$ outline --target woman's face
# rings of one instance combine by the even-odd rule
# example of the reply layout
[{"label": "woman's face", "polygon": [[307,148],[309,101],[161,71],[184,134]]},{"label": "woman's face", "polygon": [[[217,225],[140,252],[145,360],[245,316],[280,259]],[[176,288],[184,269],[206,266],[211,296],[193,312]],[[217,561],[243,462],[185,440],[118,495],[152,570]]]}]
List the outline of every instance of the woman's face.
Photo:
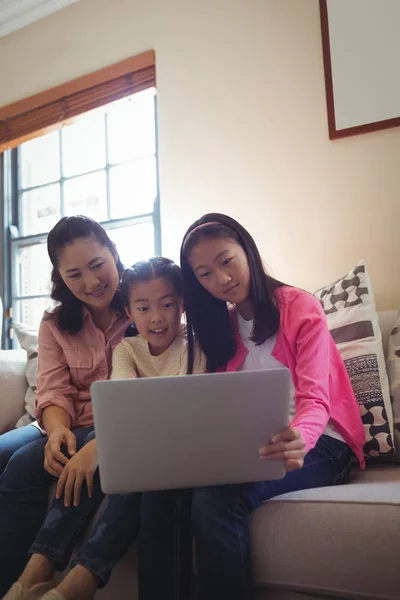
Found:
[{"label": "woman's face", "polygon": [[103,310],[109,306],[116,292],[119,282],[119,275],[116,264],[117,260],[117,253],[113,254],[107,246],[101,246],[94,236],[82,238],[77,238],[71,244],[67,244],[60,253],[58,266],[59,272],[64,282],[73,294],[91,310]]},{"label": "woman's face", "polygon": [[240,310],[240,305],[250,298],[250,272],[247,257],[242,247],[234,240],[227,238],[203,238],[193,247],[188,256],[189,263],[196,277],[202,286],[211,294],[218,299],[237,305]]}]

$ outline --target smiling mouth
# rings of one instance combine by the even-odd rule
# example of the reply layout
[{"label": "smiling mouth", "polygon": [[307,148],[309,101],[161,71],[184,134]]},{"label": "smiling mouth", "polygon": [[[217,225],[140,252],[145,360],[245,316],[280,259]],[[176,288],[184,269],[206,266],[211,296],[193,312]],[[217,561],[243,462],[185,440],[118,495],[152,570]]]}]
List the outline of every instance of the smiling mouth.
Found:
[{"label": "smiling mouth", "polygon": [[155,335],[160,336],[164,334],[167,330],[167,328],[158,328],[156,329],[149,330],[151,331],[149,332]]},{"label": "smiling mouth", "polygon": [[106,291],[107,287],[108,287],[107,284],[104,284],[103,286],[93,292],[88,293],[87,295],[94,297],[99,297],[103,296]]},{"label": "smiling mouth", "polygon": [[224,294],[228,294],[237,288],[239,284],[236,284],[224,292]]}]

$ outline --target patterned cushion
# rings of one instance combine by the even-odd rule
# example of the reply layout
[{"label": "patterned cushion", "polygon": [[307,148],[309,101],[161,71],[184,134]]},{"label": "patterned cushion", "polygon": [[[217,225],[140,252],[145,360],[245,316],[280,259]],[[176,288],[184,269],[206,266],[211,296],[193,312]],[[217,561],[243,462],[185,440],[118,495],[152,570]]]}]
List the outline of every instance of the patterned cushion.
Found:
[{"label": "patterned cushion", "polygon": [[366,435],[365,454],[372,456],[394,454],[393,433],[393,418],[381,334],[369,277],[363,260],[353,270],[340,279],[315,292],[315,296],[320,300],[326,315],[329,328],[343,359],[359,404]]},{"label": "patterned cushion", "polygon": [[394,426],[394,441],[397,452],[396,453],[396,458],[400,459],[400,311],[397,316],[395,325],[392,331],[389,339],[388,352],[387,369],[389,380],[393,414]]},{"label": "patterned cushion", "polygon": [[17,423],[17,428],[28,424],[34,421],[34,413],[36,390],[36,378],[38,358],[38,332],[27,328],[27,327],[19,323],[13,323],[12,326],[20,345],[27,353],[27,363],[25,373],[28,384],[28,386],[25,397],[25,408],[26,412]]}]

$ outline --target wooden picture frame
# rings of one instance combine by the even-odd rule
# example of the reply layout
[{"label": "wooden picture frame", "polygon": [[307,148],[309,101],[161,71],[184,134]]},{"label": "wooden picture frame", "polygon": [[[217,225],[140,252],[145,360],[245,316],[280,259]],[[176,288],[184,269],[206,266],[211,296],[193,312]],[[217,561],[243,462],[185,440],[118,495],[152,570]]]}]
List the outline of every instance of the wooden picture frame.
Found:
[{"label": "wooden picture frame", "polygon": [[[353,116],[345,125],[341,124],[338,112],[338,96],[340,96],[340,61],[336,60],[332,49],[331,38],[335,37],[337,49],[337,41],[343,33],[343,44],[350,41],[354,42],[354,53],[359,52],[358,59],[362,67],[362,48],[363,34],[366,39],[365,26],[367,13],[361,14],[357,23],[356,10],[360,8],[359,0],[346,0],[346,5],[342,4],[343,0],[319,0],[326,95],[328,119],[329,138],[333,140],[364,133],[368,133],[400,126],[400,102],[398,102],[398,114],[393,114],[393,108],[386,106],[384,93],[388,96],[391,89],[395,89],[396,99],[400,99],[400,36],[397,32],[398,43],[395,39],[385,40],[384,35],[379,41],[379,23],[377,27],[377,37],[371,39],[371,44],[377,44],[376,57],[385,47],[385,43],[398,45],[398,53],[389,52],[388,47],[387,56],[393,56],[394,65],[382,64],[382,72],[385,73],[387,86],[382,86],[382,101],[379,107],[379,101],[377,87],[373,86],[374,78],[379,71],[379,65],[373,65],[375,72],[371,68],[371,75],[369,83],[367,76],[360,87],[360,94],[358,98],[354,98]],[[400,17],[400,2],[396,0],[386,3],[381,0],[364,0],[363,11],[370,11],[371,22],[379,7],[382,12],[381,18],[387,25],[390,32],[392,21],[398,23],[395,17]],[[337,17],[337,9],[341,9],[343,19],[346,10],[354,10],[347,24],[342,21],[343,27],[341,31],[333,31],[332,27],[341,27]],[[361,122],[357,122],[358,118],[355,114],[358,100],[366,115],[369,111],[372,118],[360,118]],[[370,108],[362,107],[361,104],[369,98],[368,89],[368,83],[371,87],[370,91],[372,96]],[[329,9],[336,11],[336,19],[332,19],[333,23],[329,20]],[[373,49],[368,48],[368,52],[364,54],[367,62],[369,54]],[[374,118],[373,114],[374,110],[380,117]],[[357,39],[357,31],[362,33],[361,37]],[[374,102],[379,108],[371,108]],[[365,64],[364,69],[360,69],[360,73],[365,73]],[[353,34],[354,40],[349,39]],[[395,80],[399,82],[398,87]],[[383,14],[387,8],[387,13]]]}]

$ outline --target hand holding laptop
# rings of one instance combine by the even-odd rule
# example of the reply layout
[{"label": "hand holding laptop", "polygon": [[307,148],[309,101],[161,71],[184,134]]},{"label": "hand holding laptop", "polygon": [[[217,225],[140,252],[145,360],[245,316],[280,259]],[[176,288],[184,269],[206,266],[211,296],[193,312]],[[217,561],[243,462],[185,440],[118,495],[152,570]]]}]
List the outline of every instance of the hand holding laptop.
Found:
[{"label": "hand holding laptop", "polygon": [[301,468],[304,464],[305,450],[306,445],[298,429],[294,428],[289,428],[284,431],[273,438],[270,445],[263,447],[259,449],[259,455],[262,460],[281,459],[285,459],[286,463],[286,471],[289,472],[293,470]]}]

